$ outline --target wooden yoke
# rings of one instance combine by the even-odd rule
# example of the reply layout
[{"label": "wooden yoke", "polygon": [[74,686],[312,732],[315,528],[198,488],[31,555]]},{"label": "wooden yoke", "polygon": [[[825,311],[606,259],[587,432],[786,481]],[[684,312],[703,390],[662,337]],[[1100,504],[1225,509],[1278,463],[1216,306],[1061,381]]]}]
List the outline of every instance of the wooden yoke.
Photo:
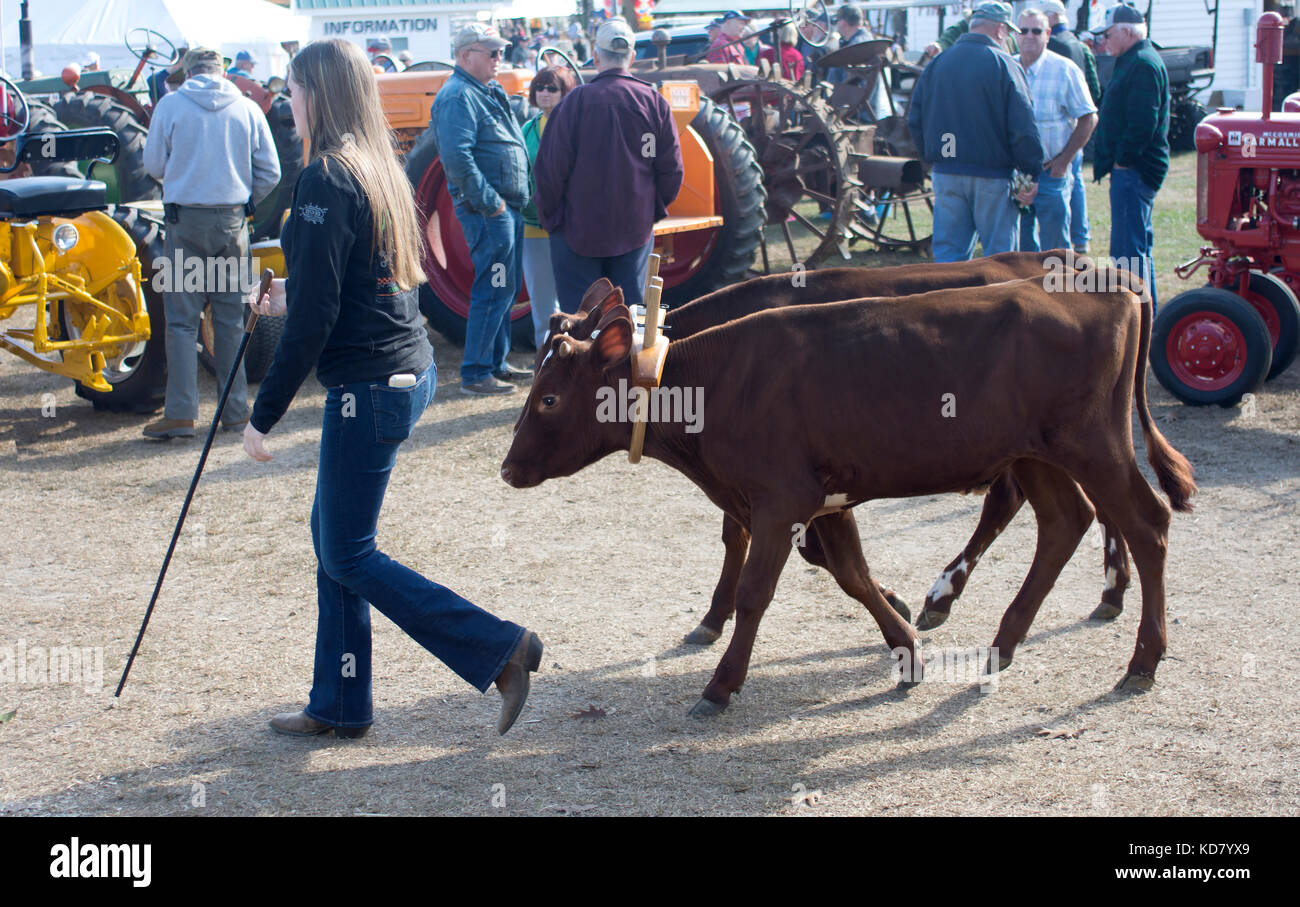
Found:
[{"label": "wooden yoke", "polygon": [[647,270],[647,285],[644,296],[645,310],[644,327],[639,331],[634,331],[632,353],[632,366],[633,388],[644,388],[644,403],[640,406],[633,405],[634,420],[632,438],[629,448],[629,463],[638,463],[643,451],[649,408],[649,395],[659,387],[669,342],[660,331],[660,301],[664,280],[657,275],[661,256],[651,253]]}]

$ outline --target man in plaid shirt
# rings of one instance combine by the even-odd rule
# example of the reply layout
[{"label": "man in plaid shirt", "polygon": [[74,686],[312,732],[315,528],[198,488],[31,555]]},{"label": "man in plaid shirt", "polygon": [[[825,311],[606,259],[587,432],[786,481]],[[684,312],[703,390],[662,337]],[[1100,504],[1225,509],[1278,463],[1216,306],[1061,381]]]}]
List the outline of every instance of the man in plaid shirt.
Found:
[{"label": "man in plaid shirt", "polygon": [[1024,69],[1043,150],[1044,169],[1038,180],[1038,191],[1031,210],[1022,215],[1020,245],[1022,251],[1070,249],[1070,202],[1074,178],[1071,164],[1076,154],[1087,142],[1096,125],[1097,113],[1082,70],[1069,59],[1047,49],[1050,31],[1046,14],[1030,8],[1020,15],[1019,61]]}]

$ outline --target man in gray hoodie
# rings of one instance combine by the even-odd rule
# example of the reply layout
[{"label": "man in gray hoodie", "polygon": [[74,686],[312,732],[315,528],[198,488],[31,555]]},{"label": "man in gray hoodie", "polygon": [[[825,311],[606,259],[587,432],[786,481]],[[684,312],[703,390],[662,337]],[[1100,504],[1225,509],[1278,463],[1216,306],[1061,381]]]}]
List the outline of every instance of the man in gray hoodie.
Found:
[{"label": "man in gray hoodie", "polygon": [[[164,417],[146,426],[144,436],[160,440],[194,436],[198,402],[196,343],[201,313],[209,304],[218,381],[224,383],[233,365],[241,337],[244,301],[258,277],[250,262],[246,216],[251,205],[257,204],[275,188],[281,178],[278,158],[267,120],[257,105],[223,76],[223,60],[217,51],[202,47],[189,50],[183,60],[186,82],[157,101],[143,155],[146,169],[163,183],[163,199],[167,216],[164,259],[154,275],[141,275],[165,295],[168,374]],[[242,365],[237,371],[223,417],[223,430],[242,431],[248,420],[247,386]]]}]

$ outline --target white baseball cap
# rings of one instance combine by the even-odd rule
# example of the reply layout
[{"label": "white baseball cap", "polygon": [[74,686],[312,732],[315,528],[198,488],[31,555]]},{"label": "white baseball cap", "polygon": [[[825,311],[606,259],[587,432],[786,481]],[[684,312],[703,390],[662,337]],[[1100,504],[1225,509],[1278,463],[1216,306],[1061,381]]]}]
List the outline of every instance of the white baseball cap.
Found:
[{"label": "white baseball cap", "polygon": [[614,52],[623,52],[633,47],[635,42],[634,33],[623,18],[614,18],[601,25],[597,32],[596,39],[596,46],[603,50]]}]

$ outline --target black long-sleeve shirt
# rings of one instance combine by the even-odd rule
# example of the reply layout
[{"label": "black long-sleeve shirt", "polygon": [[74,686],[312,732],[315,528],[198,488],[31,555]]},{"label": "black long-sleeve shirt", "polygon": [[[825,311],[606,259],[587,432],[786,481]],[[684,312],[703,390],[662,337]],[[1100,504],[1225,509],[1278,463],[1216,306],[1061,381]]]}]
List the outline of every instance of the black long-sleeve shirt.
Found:
[{"label": "black long-sleeve shirt", "polygon": [[326,387],[384,379],[394,374],[424,372],[434,359],[419,310],[416,290],[400,291],[384,258],[372,248],[372,208],[351,173],[336,161],[327,169],[320,158],[303,169],[295,184],[289,217],[280,237],[288,269],[286,322],[268,372],[260,386],[251,417],[252,426],[265,434],[279,421],[314,365],[319,382]]}]

